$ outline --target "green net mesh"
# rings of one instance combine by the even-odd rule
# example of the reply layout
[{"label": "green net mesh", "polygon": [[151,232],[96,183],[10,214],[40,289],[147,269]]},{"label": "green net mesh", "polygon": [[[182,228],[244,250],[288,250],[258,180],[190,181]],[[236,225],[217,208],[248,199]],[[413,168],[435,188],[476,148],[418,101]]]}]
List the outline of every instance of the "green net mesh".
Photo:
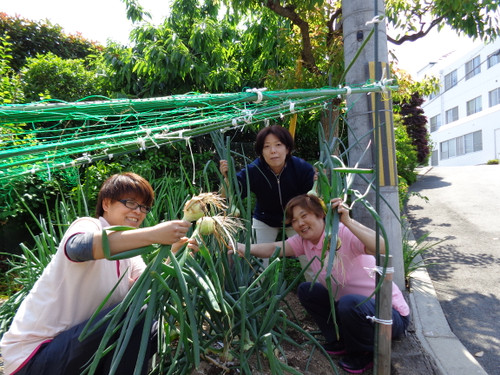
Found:
[{"label": "green net mesh", "polygon": [[189,94],[138,100],[122,99],[105,99],[101,97],[85,98],[78,102],[48,101],[19,105],[0,105],[0,121],[2,132],[0,142],[0,180],[29,173],[48,173],[52,170],[76,166],[104,159],[111,159],[117,155],[164,145],[219,130],[243,127],[247,125],[314,109],[322,109],[332,99],[344,95],[388,90],[395,88],[377,82],[357,87],[330,88],[303,90],[267,91],[263,89],[252,89],[239,93],[217,94]]}]

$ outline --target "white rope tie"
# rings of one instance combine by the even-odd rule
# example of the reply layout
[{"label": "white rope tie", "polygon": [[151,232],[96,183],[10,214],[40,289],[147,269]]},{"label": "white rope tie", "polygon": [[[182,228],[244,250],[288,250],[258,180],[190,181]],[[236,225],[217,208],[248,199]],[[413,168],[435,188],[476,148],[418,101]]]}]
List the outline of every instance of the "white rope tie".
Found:
[{"label": "white rope tie", "polygon": [[108,154],[108,148],[107,148],[103,150],[104,154],[107,155],[109,160],[111,160],[113,158],[113,154],[112,153]]},{"label": "white rope tie", "polygon": [[85,161],[90,164],[91,162],[92,164],[92,159],[89,155],[88,153],[82,153],[84,154],[80,157],[73,160],[73,161],[71,162],[76,164],[77,161]]},{"label": "white rope tie", "polygon": [[392,325],[393,323],[392,319],[390,320],[386,320],[377,318],[374,316],[366,316],[367,319],[372,321],[372,322],[381,324],[386,325]]},{"label": "white rope tie", "polygon": [[140,137],[137,140],[137,142],[139,146],[140,151],[142,151],[146,150],[146,142],[144,138]]},{"label": "white rope tie", "polygon": [[378,15],[371,19],[373,20],[369,21],[368,21],[364,24],[367,25],[374,24],[383,22],[383,21],[385,18],[386,17],[382,15]]},{"label": "white rope tie", "polygon": [[246,110],[242,110],[243,114],[242,118],[245,123],[248,124],[252,123],[253,116],[253,112],[251,110],[245,109]]},{"label": "white rope tie", "polygon": [[262,92],[267,90],[267,88],[259,88],[261,89],[255,88],[251,88],[253,89],[247,89],[246,92],[253,93],[257,94],[257,100],[253,102],[253,103],[257,104],[261,102],[263,98],[263,96]]},{"label": "white rope tie", "polygon": [[[376,267],[364,267],[364,269],[369,271],[371,277],[373,278],[375,273],[377,273],[382,276],[384,273],[384,267],[378,266],[374,266]],[[394,267],[388,267],[386,268],[385,269],[385,274],[394,274],[394,270],[395,271]]]}]

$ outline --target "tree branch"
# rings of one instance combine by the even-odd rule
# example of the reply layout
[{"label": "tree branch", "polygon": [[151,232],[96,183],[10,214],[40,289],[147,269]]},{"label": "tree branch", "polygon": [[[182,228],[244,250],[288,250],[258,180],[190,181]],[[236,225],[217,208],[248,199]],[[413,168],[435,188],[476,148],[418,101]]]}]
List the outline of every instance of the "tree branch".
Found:
[{"label": "tree branch", "polygon": [[303,20],[295,11],[295,7],[291,5],[283,7],[278,0],[268,0],[265,4],[266,7],[278,15],[288,19],[299,28],[302,39],[302,46],[301,57],[303,62],[303,66],[311,72],[315,74],[320,74],[320,71],[316,64],[312,49],[311,41],[309,33],[309,23]]},{"label": "tree branch", "polygon": [[342,28],[341,23],[340,21],[336,29],[333,26],[336,20],[340,18],[341,20],[342,12],[342,8],[338,8],[331,16],[327,22],[326,25],[328,30],[327,41],[327,46],[330,46],[332,42],[334,39],[334,37],[339,31],[342,32]]},{"label": "tree branch", "polygon": [[445,17],[440,17],[436,19],[435,19],[430,23],[429,27],[425,30],[424,29],[425,24],[423,22],[420,31],[410,35],[406,35],[398,39],[394,39],[389,36],[387,36],[387,40],[392,43],[397,45],[401,45],[405,42],[411,42],[419,39],[425,36],[429,33],[431,29],[438,25],[444,18]]}]

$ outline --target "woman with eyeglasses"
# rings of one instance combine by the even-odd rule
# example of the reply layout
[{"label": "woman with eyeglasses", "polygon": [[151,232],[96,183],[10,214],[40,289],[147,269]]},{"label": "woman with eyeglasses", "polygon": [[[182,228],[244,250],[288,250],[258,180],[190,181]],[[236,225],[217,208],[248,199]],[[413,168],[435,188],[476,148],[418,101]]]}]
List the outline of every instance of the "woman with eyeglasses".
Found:
[{"label": "woman with eyeglasses", "polygon": [[[194,251],[198,250],[196,242],[185,237],[192,223],[180,220],[166,221],[151,227],[139,228],[150,210],[154,199],[154,192],[148,181],[135,173],[123,173],[111,176],[103,183],[98,196],[95,218],[83,217],[74,221],[65,233],[53,258],[19,308],[9,329],[4,335],[0,343],[6,375],[43,374],[79,374],[92,358],[99,345],[106,326],[99,327],[90,337],[81,342],[78,338],[88,320],[111,291],[116,288],[100,313],[101,317],[123,300],[132,285],[146,268],[141,256],[112,261],[105,258],[102,243],[102,230],[114,226],[129,226],[137,229],[124,231],[107,231],[111,255],[154,244],[172,244],[172,252],[176,252],[188,241],[187,247]],[[133,374],[143,328],[139,322],[118,369],[117,374]],[[100,362],[99,374],[108,374],[112,356],[111,352]],[[148,358],[155,353],[156,329],[152,327]],[[147,373],[147,360],[142,373]]]}]

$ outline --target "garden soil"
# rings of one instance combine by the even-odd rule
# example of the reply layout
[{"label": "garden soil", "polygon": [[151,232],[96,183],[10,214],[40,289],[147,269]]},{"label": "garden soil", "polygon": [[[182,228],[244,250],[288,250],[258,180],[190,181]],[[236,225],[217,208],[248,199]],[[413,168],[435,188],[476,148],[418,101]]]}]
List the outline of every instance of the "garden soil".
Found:
[{"label": "garden soil", "polygon": [[[415,333],[412,323],[407,336],[393,342],[392,347],[391,375],[442,375],[438,369],[433,359],[423,349]],[[320,351],[305,343],[305,338],[292,330],[288,334],[302,346],[301,348],[287,343],[283,345],[286,355],[288,364],[304,375],[319,375],[336,374],[343,375],[348,374],[337,366],[339,358],[332,357],[335,369],[326,357]],[[287,303],[282,306],[287,315],[303,328],[311,332],[317,330],[315,324],[305,312],[294,293],[289,293],[286,299]],[[223,364],[219,364],[214,361],[203,361],[197,369],[193,371],[190,375],[235,375],[240,373],[235,371],[225,371]],[[272,375],[270,370],[256,371],[252,374],[265,375]],[[0,354],[0,375],[3,375],[3,361]],[[364,375],[373,375],[373,370],[367,370]],[[253,360],[253,365],[256,369],[257,360]]]},{"label": "garden soil", "polygon": [[[413,323],[411,323],[407,335],[401,339],[393,341],[391,361],[391,375],[443,375],[439,370],[435,362],[422,347],[416,335]],[[290,330],[289,335],[300,344],[304,343],[303,348],[288,344],[284,345],[288,364],[304,375],[324,375],[337,374],[342,375],[349,374],[338,367],[338,360],[341,358],[331,357],[336,368],[333,368],[328,359],[317,349],[313,351],[313,346],[305,344],[306,338]],[[286,299],[287,303],[282,306],[290,319],[296,319],[295,323],[310,332],[317,331],[317,327],[310,317],[306,314],[295,293],[289,293]],[[218,375],[222,374],[235,375],[240,373],[235,371],[227,372],[219,365],[207,362],[203,362],[197,370],[193,371],[191,375]],[[273,375],[270,370],[264,371],[255,371],[251,374],[264,375]],[[373,370],[368,370],[363,375],[373,375]],[[293,313],[288,310],[292,309]]]}]

